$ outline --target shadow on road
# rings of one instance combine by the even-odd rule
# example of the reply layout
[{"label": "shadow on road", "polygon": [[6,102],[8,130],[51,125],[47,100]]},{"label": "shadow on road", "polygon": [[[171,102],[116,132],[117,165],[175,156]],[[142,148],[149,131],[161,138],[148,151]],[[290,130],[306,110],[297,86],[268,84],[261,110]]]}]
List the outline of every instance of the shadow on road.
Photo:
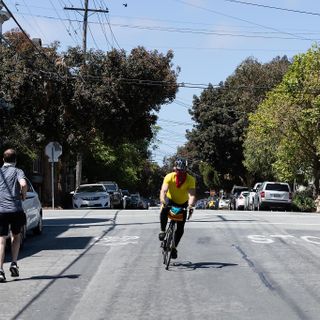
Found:
[{"label": "shadow on road", "polygon": [[71,274],[69,275],[44,275],[34,276],[27,278],[17,278],[7,282],[15,281],[15,282],[19,281],[34,280],[49,280],[66,279],[78,279],[80,276],[80,274]]},{"label": "shadow on road", "polygon": [[[84,218],[68,218],[62,219],[48,219],[44,220],[44,224],[43,233],[40,235],[34,235],[30,232],[28,232],[27,238],[19,254],[19,259],[35,255],[41,251],[46,250],[70,250],[85,249],[92,241],[93,237],[88,236],[76,237],[66,237],[60,236],[69,229],[82,228],[89,228],[96,225],[113,228],[115,225],[114,219]],[[10,249],[9,247],[6,257],[6,262],[9,262],[11,258]]]},{"label": "shadow on road", "polygon": [[238,264],[233,263],[215,262],[199,262],[193,263],[189,261],[185,261],[187,262],[176,262],[172,264],[180,269],[189,269],[193,270],[200,269],[209,269],[213,268],[215,269],[220,268],[237,266]]}]

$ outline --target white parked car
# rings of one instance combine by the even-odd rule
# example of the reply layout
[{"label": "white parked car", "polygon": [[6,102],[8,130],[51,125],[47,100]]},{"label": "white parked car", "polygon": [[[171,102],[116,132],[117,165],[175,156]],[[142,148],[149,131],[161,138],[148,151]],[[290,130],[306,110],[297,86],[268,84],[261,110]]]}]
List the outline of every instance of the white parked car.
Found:
[{"label": "white parked car", "polygon": [[257,191],[254,198],[254,210],[273,209],[280,209],[291,210],[292,198],[292,194],[291,189],[288,183],[276,182],[271,182],[267,181],[262,183],[262,184]]},{"label": "white parked car", "polygon": [[26,225],[23,227],[21,235],[21,245],[26,237],[27,232],[30,231],[37,235],[41,234],[43,230],[43,215],[42,206],[38,194],[34,189],[30,181],[26,178],[28,188],[26,195],[26,199],[22,202],[22,206],[24,211],[26,215]]},{"label": "white parked car", "polygon": [[246,199],[249,195],[249,191],[242,191],[235,199],[235,209],[238,210],[244,210],[245,208],[246,203]]},{"label": "white parked car", "polygon": [[245,208],[247,210],[254,210],[254,206],[253,205],[254,201],[254,197],[258,189],[262,184],[262,182],[256,182],[254,186],[250,191],[249,195],[246,200],[247,200]]},{"label": "white parked car", "polygon": [[103,184],[81,184],[74,192],[72,192],[73,196],[72,200],[73,208],[89,208],[87,207],[94,208],[111,208],[110,195],[107,190]]},{"label": "white parked car", "polygon": [[218,204],[219,209],[229,209],[229,205],[230,199],[227,199],[227,198],[223,196],[223,197],[220,198]]}]

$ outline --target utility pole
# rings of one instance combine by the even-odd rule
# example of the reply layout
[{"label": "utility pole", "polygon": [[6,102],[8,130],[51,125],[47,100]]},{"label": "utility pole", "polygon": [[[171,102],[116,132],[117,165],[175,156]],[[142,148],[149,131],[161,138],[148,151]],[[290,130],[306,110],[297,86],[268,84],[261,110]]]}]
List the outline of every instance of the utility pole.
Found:
[{"label": "utility pole", "polygon": [[107,9],[89,9],[89,0],[84,0],[84,8],[72,7],[64,7],[65,10],[70,10],[84,12],[83,17],[83,29],[82,48],[84,56],[84,63],[85,65],[85,61],[87,46],[87,34],[88,18],[88,14],[89,12],[98,13],[107,13],[110,11],[106,8]]},{"label": "utility pole", "polygon": [[0,43],[2,43],[2,24],[10,18],[10,14],[7,12],[3,10],[1,10],[3,6],[2,1],[0,0]]},{"label": "utility pole", "polygon": [[[86,63],[87,41],[87,36],[88,18],[88,14],[89,12],[98,13],[107,13],[110,11],[106,8],[107,9],[89,9],[89,0],[84,0],[84,8],[68,7],[64,7],[65,10],[70,10],[83,12],[83,34],[82,41],[83,61],[83,65],[84,67]],[[77,187],[81,184],[82,176],[82,155],[80,152],[77,154],[76,175],[76,187]]]}]

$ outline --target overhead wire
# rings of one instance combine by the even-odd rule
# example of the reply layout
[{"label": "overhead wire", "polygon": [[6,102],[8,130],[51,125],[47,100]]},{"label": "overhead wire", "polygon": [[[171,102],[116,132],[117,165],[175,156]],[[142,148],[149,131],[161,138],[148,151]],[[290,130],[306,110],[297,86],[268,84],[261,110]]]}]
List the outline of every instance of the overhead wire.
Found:
[{"label": "overhead wire", "polygon": [[[222,36],[229,37],[259,38],[266,39],[298,40],[301,41],[319,41],[320,38],[303,37],[299,37],[291,33],[286,33],[282,31],[277,31],[278,33],[290,35],[292,37],[277,36],[258,34],[250,33],[252,34],[236,33],[232,33],[226,31],[222,32],[206,29],[179,28],[175,27],[149,26],[138,25],[117,23],[110,23],[110,26],[113,26],[122,28],[137,29],[153,31],[168,32],[172,33],[193,34],[197,35],[197,34]],[[40,17],[53,20],[60,20],[56,17],[46,15],[32,14],[32,16]],[[81,21],[77,19],[64,19],[71,22],[76,22],[80,23]],[[89,24],[99,24],[102,22],[90,21]],[[31,15],[31,14],[18,12],[17,14],[23,15]],[[106,23],[108,26],[109,24],[107,21]]]},{"label": "overhead wire", "polygon": [[271,9],[273,9],[290,12],[302,14],[312,15],[316,16],[320,16],[320,13],[316,12],[315,12],[300,10],[291,9],[278,7],[267,5],[266,5],[255,3],[245,1],[231,0],[224,0],[224,1],[236,3],[247,5],[255,6],[260,7]]},{"label": "overhead wire", "polygon": [[66,29],[67,33],[72,39],[76,45],[78,45],[77,41],[73,36],[68,28],[62,19],[58,11],[52,1],[53,0],[49,0],[50,3],[58,17],[65,29]]},{"label": "overhead wire", "polygon": [[[110,31],[111,37],[112,35],[113,40],[116,44],[120,50],[122,49],[118,42],[118,41],[112,29],[111,25],[110,20],[107,13],[103,13],[103,17],[104,16]],[[100,2],[103,6],[103,0],[100,0]]]},{"label": "overhead wire", "polygon": [[[81,39],[76,28],[74,26],[72,21],[71,20],[70,15],[68,11],[69,10],[64,10],[64,12],[66,16],[69,23],[69,27],[70,27],[72,28],[74,36],[75,36],[76,42],[79,45],[81,43]],[[62,8],[66,7],[66,5],[62,0],[58,0]],[[81,27],[79,21],[78,23],[78,28]],[[68,29],[69,31],[70,29],[68,27]],[[70,0],[69,2],[71,3]],[[75,12],[74,13],[75,15]]]},{"label": "overhead wire", "polygon": [[[100,13],[97,13],[97,16],[99,23],[101,29],[104,37],[106,41],[106,42],[110,47],[111,48],[113,47],[108,38],[106,31],[104,27],[105,27],[100,18]],[[96,5],[95,0],[93,0],[95,7]]]},{"label": "overhead wire", "polygon": [[90,25],[88,25],[88,29],[94,44],[97,49],[100,50],[98,45],[96,41],[92,31]]},{"label": "overhead wire", "polygon": [[208,8],[192,3],[182,0],[173,0],[173,1],[196,8],[202,10],[213,13],[217,15],[223,16],[232,19],[240,21],[256,26],[266,29],[276,31],[283,34],[289,35],[301,40],[307,40],[303,37],[300,37],[293,33],[291,33],[279,30],[279,29],[267,26],[244,19],[227,14]]},{"label": "overhead wire", "polygon": [[[37,21],[34,16],[33,18],[32,16],[32,19],[34,22],[36,26],[39,31],[39,35],[43,37],[45,37],[44,32],[43,34],[42,30]],[[22,0],[26,7],[29,13],[32,14],[32,13],[29,7],[25,1],[26,0]],[[27,19],[25,19],[29,25],[30,25]],[[18,12],[18,9],[17,10]]]}]

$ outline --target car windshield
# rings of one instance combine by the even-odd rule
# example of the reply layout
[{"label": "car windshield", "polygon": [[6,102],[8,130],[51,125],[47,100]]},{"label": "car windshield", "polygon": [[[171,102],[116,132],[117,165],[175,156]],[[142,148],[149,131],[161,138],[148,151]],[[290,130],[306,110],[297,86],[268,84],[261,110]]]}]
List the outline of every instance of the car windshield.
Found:
[{"label": "car windshield", "polygon": [[105,184],[106,189],[109,191],[116,191],[116,189],[115,185],[111,184]]},{"label": "car windshield", "polygon": [[278,191],[282,191],[289,192],[289,188],[288,185],[284,184],[275,183],[273,184],[267,184],[265,190]]},{"label": "car windshield", "polygon": [[245,191],[247,192],[242,192],[240,193],[244,196],[248,196],[249,194],[249,192]]},{"label": "car windshield", "polygon": [[134,195],[132,195],[131,198],[133,200],[138,200],[140,198],[138,196]]},{"label": "car windshield", "polygon": [[93,185],[95,186],[79,186],[79,187],[76,192],[78,193],[83,192],[88,192],[92,193],[97,192],[103,192],[105,191],[103,187],[104,186],[97,185]]}]

